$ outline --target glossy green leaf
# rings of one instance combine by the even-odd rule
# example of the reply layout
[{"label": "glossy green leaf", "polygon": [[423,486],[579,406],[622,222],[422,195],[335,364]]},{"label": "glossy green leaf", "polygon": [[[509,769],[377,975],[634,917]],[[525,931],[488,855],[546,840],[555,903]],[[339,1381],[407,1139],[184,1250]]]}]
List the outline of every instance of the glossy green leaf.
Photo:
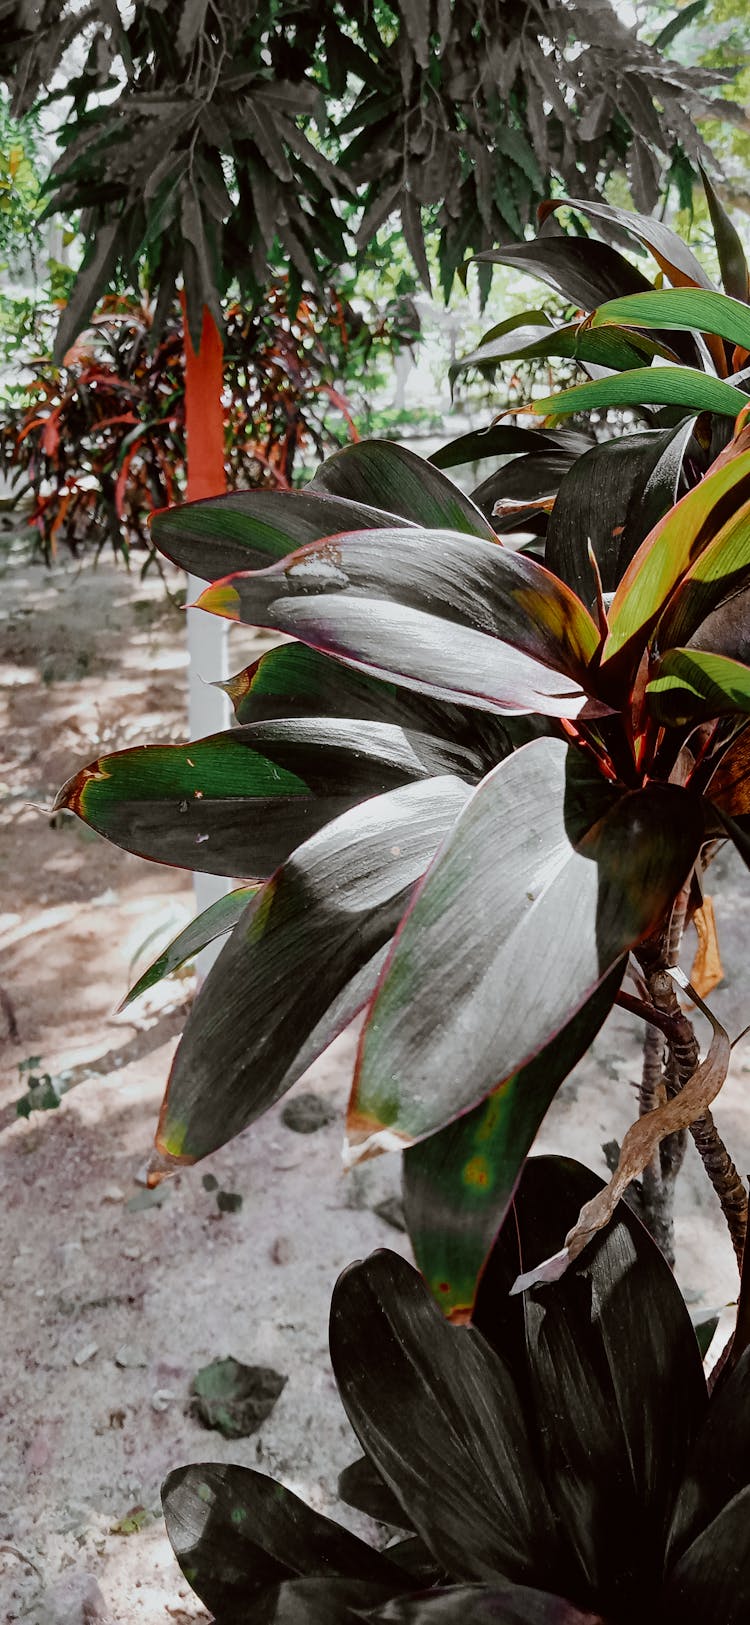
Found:
[{"label": "glossy green leaf", "polygon": [[721,1308],[713,1310],[702,1309],[691,1313],[691,1318],[697,1341],[701,1358],[705,1361],[719,1323],[722,1312]]},{"label": "glossy green leaf", "polygon": [[222,1621],[245,1619],[247,1604],[266,1588],[300,1575],[378,1582],[398,1588],[404,1583],[386,1559],[344,1528],[317,1513],[268,1476],[245,1466],[203,1462],[171,1471],[162,1485],[162,1501],[167,1531],[175,1555],[187,1580],[206,1606]]},{"label": "glossy green leaf", "polygon": [[393,516],[368,505],[330,496],[326,492],[310,488],[289,492],[243,491],[187,503],[155,513],[151,521],[151,536],[157,550],[180,567],[202,579],[215,580],[239,570],[261,569],[298,547],[351,528],[381,528],[393,525]]},{"label": "glossy green leaf", "polygon": [[[733,599],[750,585],[750,500],[747,500],[726,522],[703,550],[692,567],[677,585],[657,626],[653,639],[660,651],[664,651],[672,646],[687,644],[693,637],[700,647],[714,647],[711,643],[704,645],[700,636],[702,625],[727,600]],[[747,617],[743,610],[740,618],[747,626]],[[729,619],[730,610],[727,604],[726,613]]]},{"label": "glossy green leaf", "polygon": [[177,970],[209,944],[232,930],[255,889],[251,887],[242,887],[218,898],[177,934],[132,986],[119,1007],[120,1011],[125,1008],[143,993]]},{"label": "glossy green leaf", "polygon": [[414,886],[457,816],[470,791],[460,780],[441,776],[366,800],[305,842],[250,902],[199,992],[173,1063],[157,1137],[159,1152],[180,1161],[195,1161],[228,1141],[259,1116],[285,1092],[371,996],[386,949]]},{"label": "glossy green leaf", "polygon": [[[325,492],[335,497],[384,508],[401,519],[429,529],[443,529],[492,539],[493,533],[469,498],[437,467],[399,443],[372,439],[346,446],[329,458],[316,473],[309,491]],[[359,527],[356,523],[337,528],[351,530]]]},{"label": "glossy green leaf", "polygon": [[675,586],[725,523],[747,501],[750,490],[750,453],[744,452],[707,475],[700,484],[684,496],[648,536],[626,570],[608,613],[609,633],[603,651],[602,664],[640,654],[641,648]]},{"label": "glossy green leaf", "polygon": [[599,642],[599,632],[578,598],[541,566],[481,538],[442,531],[396,530],[380,534],[376,545],[368,532],[354,533],[299,552],[267,571],[233,576],[203,592],[197,604],[211,612],[288,632],[317,648],[436,697],[509,712],[533,711],[549,715],[577,715],[586,702],[580,684]]},{"label": "glossy green leaf", "polygon": [[406,1151],[403,1160],[404,1210],[416,1260],[444,1314],[463,1321],[472,1311],[481,1269],[508,1210],[526,1156],[558,1088],[589,1047],[612,1006],[625,968],[622,961],[595,991],[569,1024],[530,1062],[508,1078],[478,1106]]},{"label": "glossy green leaf", "polygon": [[591,329],[597,329],[607,324],[667,330],[688,329],[713,334],[737,346],[750,350],[750,309],[748,305],[717,291],[698,288],[677,288],[656,290],[613,300],[600,306],[590,318]]},{"label": "glossy green leaf", "polygon": [[[674,503],[685,444],[694,426],[690,424],[677,430],[650,430],[603,442],[578,458],[562,478],[546,531],[545,564],[571,587],[590,609],[597,601],[597,586],[589,555],[589,544],[593,548],[603,589],[609,593],[617,587],[626,566],[653,523]],[[641,514],[651,522],[639,525]]]},{"label": "glossy green leaf", "polygon": [[[567,198],[558,198],[540,205],[539,214],[540,222],[561,208],[568,207],[597,221],[602,221],[635,237],[648,248],[660,266],[675,284],[711,289],[713,285],[700,262],[680,236],[655,216],[649,216],[594,200]],[[585,246],[589,249],[597,246],[588,241]],[[631,290],[622,288],[623,293]]]},{"label": "glossy green leaf", "polygon": [[721,379],[682,366],[666,367],[652,366],[586,382],[561,391],[557,395],[534,400],[533,405],[526,409],[538,416],[560,417],[574,413],[628,406],[647,406],[664,405],[683,406],[693,413],[707,411],[733,418],[749,403],[748,394]]},{"label": "glossy green leaf", "polygon": [[618,794],[578,752],[553,739],[539,739],[513,754],[479,785],[422,884],[397,933],[362,1035],[347,1128],[352,1160],[421,1139],[460,1116],[552,1042],[626,952],[656,928],[690,872],[704,834],[701,800],[685,790],[653,783],[640,790]]},{"label": "glossy green leaf", "polygon": [[649,681],[646,691],[651,712],[661,724],[680,726],[706,718],[732,713],[750,713],[750,667],[720,655],[691,648],[671,648],[665,653],[658,666],[657,675]]},{"label": "glossy green leaf", "polygon": [[[528,360],[552,357],[573,359],[580,364],[592,364],[620,371],[644,367],[644,356],[669,355],[666,346],[655,343],[642,344],[637,336],[618,331],[575,323],[554,329],[544,326],[529,327],[482,344],[475,350],[454,363],[450,370],[451,379],[467,369],[495,367],[508,360]],[[623,324],[628,319],[626,314],[622,319]]]},{"label": "glossy green leaf", "polygon": [[251,879],[267,877],[306,838],[360,800],[434,773],[459,772],[478,778],[484,765],[462,747],[380,723],[304,718],[264,722],[183,745],[137,747],[104,757],[75,775],[60,791],[54,808],[68,808],[109,840],[146,858],[191,869]]}]

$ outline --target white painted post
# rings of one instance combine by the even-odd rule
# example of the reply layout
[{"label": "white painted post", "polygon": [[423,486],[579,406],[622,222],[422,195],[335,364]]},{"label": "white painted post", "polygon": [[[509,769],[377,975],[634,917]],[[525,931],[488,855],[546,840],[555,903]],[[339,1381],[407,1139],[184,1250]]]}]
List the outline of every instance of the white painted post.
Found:
[{"label": "white painted post", "polygon": [[[193,740],[229,727],[231,720],[231,708],[228,698],[222,690],[209,685],[229,677],[228,652],[228,628],[224,620],[200,610],[189,609],[187,613],[187,628],[189,663],[188,688],[189,737]],[[197,914],[232,889],[231,878],[195,872],[193,880]],[[223,945],[221,938],[201,951],[195,962],[199,984],[206,977]],[[194,576],[188,575],[187,603],[193,603],[205,586],[205,582]]]}]

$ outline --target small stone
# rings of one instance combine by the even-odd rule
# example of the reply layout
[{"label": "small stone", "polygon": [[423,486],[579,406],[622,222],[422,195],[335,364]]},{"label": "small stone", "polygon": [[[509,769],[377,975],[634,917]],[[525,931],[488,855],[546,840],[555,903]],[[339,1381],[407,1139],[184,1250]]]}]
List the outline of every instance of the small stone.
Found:
[{"label": "small stone", "polygon": [[220,1213],[237,1213],[242,1209],[243,1203],[243,1196],[239,1193],[219,1189],[216,1194],[217,1207]]},{"label": "small stone", "polygon": [[67,1575],[46,1591],[42,1598],[38,1617],[39,1625],[101,1625],[109,1618],[105,1601],[95,1577],[85,1572],[74,1572]]},{"label": "small stone", "polygon": [[164,1413],[174,1401],[176,1397],[174,1391],[168,1388],[155,1390],[151,1397],[151,1405],[153,1410],[158,1413]]},{"label": "small stone", "polygon": [[122,1369],[133,1368],[145,1368],[148,1362],[145,1356],[135,1345],[124,1343],[116,1352],[114,1357],[116,1365]]},{"label": "small stone", "polygon": [[134,1245],[131,1244],[122,1248],[122,1252],[124,1257],[130,1260],[139,1260],[142,1255],[142,1249]]},{"label": "small stone", "polygon": [[73,1357],[73,1364],[78,1367],[82,1366],[95,1356],[98,1352],[99,1346],[95,1341],[80,1348]]},{"label": "small stone", "polygon": [[230,1439],[244,1438],[255,1432],[268,1417],[286,1383],[287,1378],[269,1367],[249,1366],[230,1357],[215,1360],[197,1372],[192,1382],[190,1412],[207,1427],[215,1429]]},{"label": "small stone", "polygon": [[110,1185],[102,1192],[101,1201],[103,1204],[108,1203],[115,1204],[124,1201],[124,1192],[118,1185]]},{"label": "small stone", "polygon": [[292,1246],[288,1237],[280,1236],[275,1239],[270,1249],[270,1257],[272,1262],[277,1265],[283,1266],[289,1263],[292,1257]]},{"label": "small stone", "polygon": [[295,1132],[305,1134],[313,1133],[335,1120],[338,1114],[335,1107],[328,1101],[312,1092],[306,1092],[288,1101],[281,1113],[281,1119],[285,1126]]}]

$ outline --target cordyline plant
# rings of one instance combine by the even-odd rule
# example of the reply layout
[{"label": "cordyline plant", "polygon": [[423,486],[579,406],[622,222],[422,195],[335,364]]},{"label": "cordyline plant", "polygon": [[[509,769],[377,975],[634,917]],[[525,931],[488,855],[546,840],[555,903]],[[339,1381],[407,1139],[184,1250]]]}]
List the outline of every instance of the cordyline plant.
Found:
[{"label": "cordyline plant", "polygon": [[732,1359],[709,1400],[696,1338],[674,1278],[648,1233],[624,1205],[560,1283],[509,1296],[519,1268],[542,1256],[553,1242],[556,1217],[572,1216],[601,1183],[579,1163],[543,1157],[527,1163],[510,1218],[491,1254],[469,1328],[446,1325],[419,1274],[399,1256],[383,1250],[346,1270],[334,1289],[330,1323],[330,1354],[341,1399],[366,1456],[342,1474],[339,1493],[356,1507],[411,1534],[377,1552],[268,1477],[245,1467],[202,1463],[171,1472],[162,1490],[168,1532],[181,1568],[220,1625],[351,1625],[361,1619],[399,1625],[706,1625],[745,1625],[750,1613],[750,1457],[748,1446],[750,1351],[736,1336]]},{"label": "cordyline plant", "polygon": [[[586,552],[589,541],[599,563],[605,590],[614,589],[625,566],[649,530],[682,493],[696,484],[731,437],[733,421],[747,397],[750,374],[750,281],[742,243],[707,175],[703,176],[724,292],[719,291],[687,244],[660,220],[594,201],[558,199],[540,206],[541,232],[532,242],[511,243],[476,257],[484,267],[499,263],[539,278],[570,304],[568,320],[553,322],[543,309],[528,310],[493,327],[476,350],[455,364],[451,375],[477,370],[491,375],[506,362],[554,359],[576,363],[590,380],[533,402],[533,412],[547,419],[543,427],[530,430],[505,422],[460,438],[436,453],[435,464],[444,468],[498,454],[511,459],[481,482],[472,497],[499,530],[527,530],[545,537],[545,562],[579,591],[593,592],[593,573]],[[651,254],[661,280],[673,285],[658,287],[608,241],[555,234],[552,216],[564,206],[582,223],[589,216],[599,231]],[[574,431],[558,421],[573,413],[579,421]],[[613,554],[609,538],[615,529],[620,537],[619,554]],[[622,412],[629,414],[631,432],[622,435]],[[583,414],[598,414],[596,428],[585,425]],[[570,575],[572,553],[579,555],[578,574]]]},{"label": "cordyline plant", "polygon": [[[630,562],[608,607],[599,589],[593,611],[542,563],[504,547],[472,501],[430,464],[394,444],[367,440],[336,453],[300,493],[239,493],[167,510],[153,520],[154,543],[167,557],[211,582],[198,601],[205,610],[284,633],[297,640],[273,650],[229,682],[239,727],[194,743],[135,748],[100,758],[66,783],[57,800],[111,840],[148,858],[258,883],[224,899],[190,929],[187,951],[233,927],[195,1003],[173,1065],[158,1131],[152,1179],[210,1154],[268,1110],[359,1011],[365,1011],[346,1129],[350,1163],[396,1147],[405,1150],[406,1213],[418,1260],[448,1314],[465,1313],[532,1140],[559,1085],[589,1046],[616,999],[634,1005],[668,1040],[664,1079],[659,1054],[644,1081],[643,1112],[673,1095],[648,1121],[650,1140],[629,1170],[670,1185],[686,1126],[691,1125],[742,1248],[746,1215],[744,1190],[709,1116],[729,1055],[699,1072],[697,1043],[669,976],[684,919],[699,909],[705,856],[727,835],[750,860],[750,691],[746,611],[750,558],[750,430],[743,428],[707,476],[658,523]],[[630,952],[638,959],[637,996],[620,992]],[[180,939],[145,981],[180,961]]]}]

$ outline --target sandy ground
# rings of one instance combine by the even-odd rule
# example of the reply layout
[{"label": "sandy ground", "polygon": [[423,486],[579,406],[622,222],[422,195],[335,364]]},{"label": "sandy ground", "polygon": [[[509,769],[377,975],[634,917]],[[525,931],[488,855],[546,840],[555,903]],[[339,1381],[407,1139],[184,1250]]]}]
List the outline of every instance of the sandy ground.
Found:
[{"label": "sandy ground", "polygon": [[[172,1559],[158,1513],[158,1484],[169,1467],[194,1459],[234,1459],[271,1471],[321,1509],[346,1519],[335,1493],[337,1471],[357,1453],[337,1399],[327,1359],[326,1326],[329,1289],[344,1263],[380,1244],[405,1249],[405,1238],[373,1210],[399,1184],[396,1158],[384,1158],[344,1178],[339,1166],[340,1122],[303,1137],[283,1126],[278,1107],[239,1140],[166,1188],[160,1205],[132,1207],[167,1072],[195,981],[183,976],[122,1016],[112,1014],[131,979],[192,913],[187,877],[118,852],[68,817],[52,821],[44,812],[62,780],[105,748],[186,736],[184,625],[156,581],[143,583],[107,562],[80,570],[64,561],[52,571],[0,555],[0,664],[3,741],[0,768],[0,981],[13,1011],[1,1013],[0,1161],[5,1213],[4,1267],[0,1275],[2,1346],[0,1493],[0,1620],[76,1625],[102,1618],[120,1625],[205,1618]],[[620,1012],[564,1088],[543,1129],[540,1145],[580,1155],[603,1172],[602,1142],[621,1136],[631,1117],[638,1066],[637,1024]],[[190,1379],[199,1366],[223,1354],[274,1367],[289,1379],[271,1415],[254,1438],[228,1444],[186,1413]],[[737,1274],[714,1199],[692,1150],[679,1193],[678,1274],[693,1303],[724,1304],[735,1295]],[[713,880],[727,974],[711,1001],[733,1034],[748,1021],[739,864],[723,853]],[[737,1047],[731,1076],[716,1113],[741,1169],[750,1166],[747,1048]],[[69,1088],[58,1110],[18,1119],[14,1103],[26,1087],[18,1066],[34,1056]],[[296,1089],[314,1089],[344,1110],[354,1039],[346,1034]],[[244,1198],[241,1212],[222,1215],[200,1177],[207,1171]],[[146,1510],[130,1535],[115,1530],[135,1506]],[[232,662],[240,667],[253,649],[246,635]]]}]

